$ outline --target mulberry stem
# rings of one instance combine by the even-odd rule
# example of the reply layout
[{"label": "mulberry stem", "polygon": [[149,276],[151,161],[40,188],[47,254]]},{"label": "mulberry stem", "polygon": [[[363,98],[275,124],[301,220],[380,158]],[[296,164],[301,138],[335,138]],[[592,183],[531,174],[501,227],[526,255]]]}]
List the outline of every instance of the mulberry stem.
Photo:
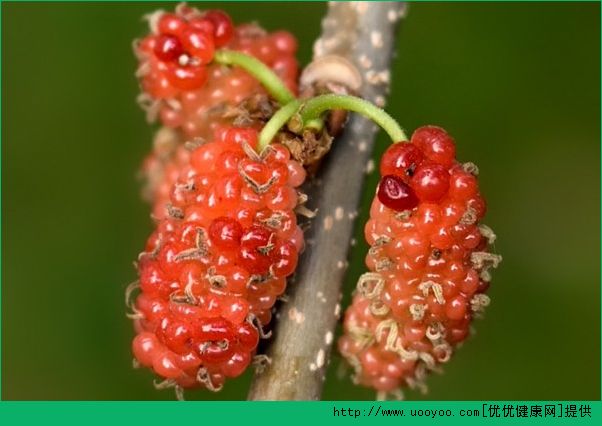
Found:
[{"label": "mulberry stem", "polygon": [[316,119],[320,118],[323,113],[329,110],[341,109],[356,112],[372,120],[385,130],[393,142],[408,141],[407,137],[397,122],[388,114],[384,110],[365,100],[354,96],[346,95],[327,94],[312,98],[305,102],[300,110],[301,120],[308,125]]},{"label": "mulberry stem", "polygon": [[[274,323],[274,336],[265,352],[273,361],[262,373],[255,376],[248,396],[248,400],[320,400],[338,317],[341,310],[340,294],[358,205],[367,162],[371,157],[374,138],[374,127],[357,114],[353,114],[344,131],[333,145],[328,160],[321,165],[316,179],[307,182],[303,189],[309,196],[309,208],[317,208],[317,213],[305,233],[307,248],[300,257],[295,276],[295,284],[287,287],[288,302],[281,305],[278,321]],[[329,2],[327,15],[323,21],[322,34],[316,44],[320,48],[314,50],[314,60],[329,55],[340,55],[365,72],[388,70],[393,56],[396,24],[403,15],[406,7],[403,2]],[[386,96],[388,84],[372,84],[367,78],[358,90],[360,97],[372,101]],[[377,31],[382,37],[382,44],[376,49],[370,35]],[[341,220],[334,220],[336,212],[344,212]],[[365,149],[357,150],[360,141],[365,143]],[[372,64],[368,70],[359,62]]]},{"label": "mulberry stem", "polygon": [[372,120],[385,130],[394,143],[407,141],[408,139],[404,132],[395,119],[394,119],[382,109],[367,101],[358,97],[347,95],[326,94],[314,97],[302,102],[295,100],[282,107],[268,122],[260,134],[259,138],[258,151],[261,152],[272,140],[281,128],[292,119],[295,118],[295,130],[299,133],[306,128],[313,128],[319,131],[323,127],[321,117],[327,110],[347,110],[356,112]]},{"label": "mulberry stem", "polygon": [[215,52],[214,61],[221,64],[237,66],[241,67],[259,81],[273,98],[282,105],[284,105],[296,99],[295,97],[282,81],[272,70],[259,60],[243,53],[227,50],[219,50]]},{"label": "mulberry stem", "polygon": [[290,119],[298,110],[301,104],[301,102],[297,100],[293,100],[277,111],[266,124],[260,132],[257,151],[261,153],[270,143],[274,137],[278,132]]}]

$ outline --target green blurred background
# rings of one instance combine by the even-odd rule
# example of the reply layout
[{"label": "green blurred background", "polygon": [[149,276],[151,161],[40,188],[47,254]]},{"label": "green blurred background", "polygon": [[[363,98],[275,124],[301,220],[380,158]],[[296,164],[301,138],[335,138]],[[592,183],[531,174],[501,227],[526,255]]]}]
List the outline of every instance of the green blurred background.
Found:
[{"label": "green blurred background", "polygon": [[[600,9],[597,3],[519,3],[472,4],[414,3],[401,27],[389,109],[408,130],[427,123],[443,125],[456,137],[460,160],[477,162],[481,169],[480,181],[489,203],[487,222],[498,232],[496,250],[505,257],[501,268],[495,273],[491,294],[493,302],[484,319],[476,324],[476,334],[445,368],[445,374],[430,377],[427,397],[410,391],[409,399],[600,399]],[[123,294],[127,283],[136,278],[132,264],[151,228],[147,207],[140,199],[136,170],[150,147],[151,131],[134,100],[138,91],[130,42],[146,30],[140,16],[163,5],[144,3],[128,4],[2,3],[2,399],[174,399],[171,391],[154,391],[150,372],[131,369],[131,326],[124,314]],[[237,22],[257,20],[270,30],[286,27],[299,37],[301,63],[307,63],[326,6],[322,3],[221,3]],[[347,377],[339,378],[340,357],[334,355],[324,394],[324,399],[371,399],[374,393],[351,385]],[[244,399],[250,379],[249,373],[216,395],[201,391],[188,394],[189,399]],[[354,248],[345,292],[349,295],[362,268],[366,245],[360,244]],[[368,179],[361,223],[378,176]],[[387,145],[381,134],[376,155]]]}]

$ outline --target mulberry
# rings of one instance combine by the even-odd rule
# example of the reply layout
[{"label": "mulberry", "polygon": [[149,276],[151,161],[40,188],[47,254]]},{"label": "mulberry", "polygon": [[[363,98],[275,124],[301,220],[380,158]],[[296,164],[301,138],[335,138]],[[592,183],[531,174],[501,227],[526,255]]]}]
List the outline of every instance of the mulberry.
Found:
[{"label": "mulberry", "polygon": [[383,155],[380,165],[381,178],[365,229],[365,237],[371,247],[365,261],[369,271],[360,277],[352,303],[344,317],[344,334],[339,341],[339,350],[355,369],[355,381],[383,393],[394,393],[404,386],[425,388],[424,379],[427,372],[448,361],[457,345],[468,337],[470,322],[490,303],[486,293],[491,278],[488,270],[498,265],[502,257],[487,252],[487,246],[496,239],[491,229],[479,223],[485,214],[486,206],[478,188],[476,166],[471,163],[460,164],[455,159],[455,142],[442,128],[426,125],[414,131],[410,143],[394,143]]}]

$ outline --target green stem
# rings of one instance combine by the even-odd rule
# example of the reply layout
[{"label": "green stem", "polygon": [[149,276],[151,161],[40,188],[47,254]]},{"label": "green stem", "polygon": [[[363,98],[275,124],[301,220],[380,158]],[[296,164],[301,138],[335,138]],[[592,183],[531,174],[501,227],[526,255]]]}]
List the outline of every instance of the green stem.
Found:
[{"label": "green stem", "polygon": [[296,115],[295,126],[299,128],[290,130],[300,134],[302,129],[309,128],[320,131],[323,126],[321,115],[328,110],[348,110],[359,113],[374,121],[387,132],[393,143],[409,141],[402,129],[396,121],[382,109],[377,107],[369,102],[355,96],[327,94],[318,96],[304,101],[294,100],[278,110],[266,124],[259,136],[258,151],[260,152],[269,144],[281,128],[285,125]]},{"label": "green stem", "polygon": [[276,74],[272,70],[259,60],[251,56],[238,52],[226,50],[216,50],[214,57],[214,61],[221,64],[239,66],[249,73],[261,83],[272,97],[282,105],[284,105],[294,100],[295,97]]},{"label": "green stem", "polygon": [[290,119],[298,110],[301,104],[300,100],[293,100],[277,111],[266,124],[260,132],[257,151],[261,153],[271,142],[274,137],[279,131]]},{"label": "green stem", "polygon": [[308,123],[320,118],[322,114],[328,110],[334,110],[339,109],[352,111],[361,114],[375,122],[386,131],[393,142],[398,142],[407,141],[408,139],[404,132],[396,121],[382,109],[365,100],[354,96],[344,95],[326,94],[309,99],[303,105],[300,111],[301,119],[303,123]]}]

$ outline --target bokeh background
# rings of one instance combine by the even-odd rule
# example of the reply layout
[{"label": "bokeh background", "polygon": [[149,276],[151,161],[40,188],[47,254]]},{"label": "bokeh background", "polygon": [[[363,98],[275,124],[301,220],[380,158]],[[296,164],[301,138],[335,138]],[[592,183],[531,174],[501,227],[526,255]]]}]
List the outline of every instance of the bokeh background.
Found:
[{"label": "bokeh background", "polygon": [[[598,3],[518,3],[472,4],[415,3],[401,27],[389,109],[408,130],[427,123],[443,125],[456,137],[460,159],[477,162],[481,169],[480,181],[489,203],[487,222],[499,234],[495,249],[505,257],[501,268],[495,273],[491,293],[493,300],[485,319],[476,324],[476,334],[445,368],[445,374],[429,378],[430,392],[426,397],[410,391],[409,399],[600,399],[600,12]],[[131,324],[124,316],[123,291],[136,276],[132,264],[151,228],[147,207],[140,199],[136,171],[150,145],[152,131],[134,100],[138,91],[130,42],[146,30],[140,16],[166,4],[64,3],[2,3],[2,399],[83,399],[138,400],[173,399],[172,391],[154,391],[150,372],[131,369]],[[287,28],[299,37],[301,63],[308,63],[325,7],[325,3],[220,3],[237,22],[257,20],[269,29]],[[352,386],[347,375],[340,376],[340,357],[334,355],[324,394],[325,399],[372,399],[372,391]],[[249,373],[216,395],[201,391],[188,394],[189,399],[244,399],[251,378]],[[349,295],[362,268],[366,246],[359,243],[352,254],[345,294]],[[377,175],[368,178],[360,224],[365,220]],[[375,155],[380,155],[388,141],[381,135]]]}]

